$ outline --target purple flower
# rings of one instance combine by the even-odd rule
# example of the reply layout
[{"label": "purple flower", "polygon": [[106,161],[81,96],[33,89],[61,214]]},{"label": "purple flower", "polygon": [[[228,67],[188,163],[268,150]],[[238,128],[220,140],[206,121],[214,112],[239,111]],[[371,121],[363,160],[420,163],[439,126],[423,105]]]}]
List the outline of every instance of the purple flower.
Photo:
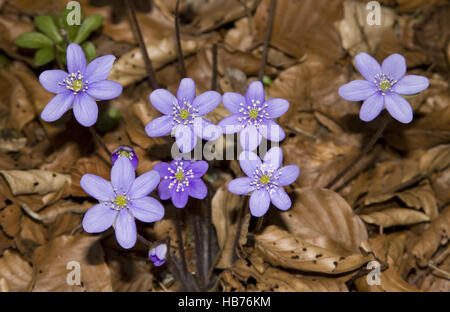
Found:
[{"label": "purple flower", "polygon": [[175,207],[179,208],[183,208],[186,206],[189,196],[198,199],[204,199],[207,194],[207,187],[201,179],[208,169],[208,163],[205,161],[192,161],[179,159],[175,159],[170,164],[164,162],[156,164],[154,168],[160,175],[162,179],[158,187],[159,197],[163,200],[171,199]]},{"label": "purple flower", "polygon": [[51,122],[58,119],[73,106],[73,110],[75,117],[80,124],[86,127],[92,126],[97,120],[98,112],[98,108],[95,100],[108,100],[118,97],[122,91],[122,86],[117,82],[106,80],[108,76],[115,58],[113,55],[106,55],[95,59],[86,66],[86,60],[85,55],[81,47],[75,43],[71,43],[67,48],[66,52],[68,73],[62,70],[46,70],[39,76],[39,80],[42,86],[48,91],[57,94],[45,107],[41,113],[41,117],[44,121]]},{"label": "purple flower", "polygon": [[371,121],[377,117],[385,107],[393,118],[403,123],[408,123],[412,121],[413,117],[413,112],[411,107],[407,100],[399,95],[411,95],[416,94],[426,89],[429,85],[429,81],[426,77],[415,75],[405,75],[407,69],[405,58],[399,54],[393,54],[386,58],[381,65],[371,56],[366,53],[362,52],[355,57],[355,63],[357,68],[361,74],[366,80],[355,80],[340,87],[339,91],[339,95],[347,100],[354,101],[364,101],[360,111],[360,119],[367,122]]},{"label": "purple flower", "polygon": [[183,153],[190,152],[195,147],[198,137],[208,140],[215,140],[221,133],[220,128],[201,117],[210,112],[218,106],[221,100],[221,96],[218,92],[212,91],[208,91],[203,93],[197,97],[195,97],[196,90],[194,81],[188,77],[181,80],[176,97],[171,93],[164,89],[158,89],[153,91],[150,95],[151,104],[164,115],[153,120],[146,125],[145,129],[148,136],[155,137],[168,135],[173,131],[175,135],[177,145]]},{"label": "purple flower", "polygon": [[111,160],[113,165],[119,157],[125,157],[129,159],[135,170],[137,168],[139,159],[138,158],[133,148],[125,146],[120,146],[112,152],[111,156]]},{"label": "purple flower", "polygon": [[239,159],[241,168],[247,176],[235,179],[229,182],[228,187],[229,191],[235,194],[242,195],[247,194],[252,192],[249,203],[251,214],[256,217],[261,217],[267,212],[271,201],[279,210],[288,210],[291,206],[291,200],[282,187],[293,183],[297,178],[299,174],[299,168],[295,165],[291,165],[280,168],[283,157],[282,150],[278,147],[273,147],[266,153],[262,163],[258,156],[253,152],[245,151],[240,154]]},{"label": "purple flower", "polygon": [[279,117],[285,113],[289,107],[289,102],[280,98],[276,98],[265,101],[265,95],[263,86],[260,81],[254,81],[248,87],[245,97],[237,93],[228,92],[223,95],[223,105],[233,114],[218,122],[224,133],[229,134],[240,132],[240,144],[246,150],[255,150],[259,145],[263,137],[270,141],[279,142],[285,138],[285,134],[282,128],[275,122],[271,119]]},{"label": "purple flower", "polygon": [[155,266],[159,266],[163,265],[166,261],[167,245],[165,244],[161,244],[156,247],[150,250],[149,253],[149,257],[154,264]]},{"label": "purple flower", "polygon": [[153,171],[149,171],[135,179],[135,171],[129,159],[125,157],[119,157],[112,167],[111,174],[111,182],[97,176],[90,174],[83,175],[80,184],[85,192],[99,201],[100,203],[90,208],[86,213],[83,219],[82,224],[85,231],[89,233],[98,233],[107,230],[110,226],[114,227],[117,240],[122,247],[127,249],[134,246],[137,238],[135,219],[145,222],[155,222],[161,219],[164,215],[164,208],[159,201],[151,197],[147,196],[151,191],[155,189],[160,180],[159,172]]}]

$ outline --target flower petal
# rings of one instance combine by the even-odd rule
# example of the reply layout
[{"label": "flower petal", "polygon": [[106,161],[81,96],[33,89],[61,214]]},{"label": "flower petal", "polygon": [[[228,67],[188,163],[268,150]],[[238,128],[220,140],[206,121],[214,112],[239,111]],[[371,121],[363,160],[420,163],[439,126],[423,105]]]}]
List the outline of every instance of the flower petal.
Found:
[{"label": "flower petal", "polygon": [[137,234],[135,221],[133,216],[125,209],[121,209],[117,217],[115,224],[115,232],[116,238],[120,246],[126,249],[128,249],[134,246],[136,242],[137,238]]},{"label": "flower petal", "polygon": [[371,56],[364,52],[362,52],[355,56],[355,64],[357,68],[363,77],[367,80],[371,82],[375,80],[376,75],[381,73],[381,67],[377,61]]},{"label": "flower petal", "polygon": [[156,118],[152,120],[146,125],[145,130],[148,136],[152,137],[156,137],[168,135],[171,133],[172,127],[173,127],[172,122],[173,117],[169,115],[163,115],[163,116]]},{"label": "flower petal", "polygon": [[75,73],[79,70],[81,74],[84,74],[86,67],[86,60],[84,52],[81,47],[77,44],[76,43],[72,43],[68,45],[66,53],[67,65],[67,66],[69,73]]},{"label": "flower petal", "polygon": [[277,147],[273,147],[265,154],[263,160],[263,164],[269,166],[273,169],[278,169],[280,166],[282,162],[283,158],[283,153],[281,148]]},{"label": "flower petal", "polygon": [[114,193],[113,188],[110,182],[103,178],[92,174],[84,174],[80,181],[80,185],[85,192],[91,196],[99,201],[109,201],[114,198],[115,194]]},{"label": "flower petal", "polygon": [[74,115],[77,121],[82,125],[86,127],[90,127],[90,126],[94,125],[97,120],[98,114],[98,107],[94,99],[84,92],[83,92],[76,95],[73,105],[73,109]]},{"label": "flower petal", "polygon": [[222,100],[224,105],[227,110],[234,114],[235,114],[239,113],[239,109],[245,105],[246,103],[245,97],[240,94],[232,92],[226,92],[223,96]]},{"label": "flower petal", "polygon": [[228,189],[230,192],[238,195],[242,195],[250,193],[253,189],[253,187],[249,185],[252,180],[248,177],[240,177],[242,178],[237,178],[233,180],[231,180],[228,184]]},{"label": "flower petal", "polygon": [[163,178],[169,174],[168,168],[169,170],[170,165],[169,164],[164,162],[159,162],[161,163],[157,163],[153,168],[153,170],[157,171],[159,174],[161,179],[165,179]]},{"label": "flower petal", "polygon": [[261,162],[260,158],[253,152],[247,151],[242,151],[238,158],[240,163],[241,168],[248,177],[253,177],[255,170],[257,170],[262,163]]},{"label": "flower petal", "polygon": [[270,141],[277,142],[284,140],[285,136],[286,136],[284,131],[277,123],[272,120],[268,119],[270,120],[265,120],[260,126],[258,130],[261,135],[265,138]]},{"label": "flower petal", "polygon": [[141,198],[132,200],[129,208],[134,217],[143,222],[154,222],[158,221],[162,219],[164,215],[164,208],[162,204],[157,200],[151,197],[147,196]]},{"label": "flower petal", "polygon": [[196,145],[197,139],[196,135],[193,132],[190,127],[182,125],[179,125],[175,127],[175,136],[177,145],[182,153],[186,153],[192,151]]},{"label": "flower petal", "polygon": [[95,59],[87,65],[84,75],[85,79],[88,80],[88,83],[93,83],[98,81],[107,79],[112,68],[114,62],[116,58],[114,55],[105,55]]},{"label": "flower petal", "polygon": [[393,89],[396,93],[405,95],[409,95],[416,94],[428,88],[429,84],[429,81],[427,77],[416,75],[409,75],[405,76],[396,83],[393,87]]},{"label": "flower petal", "polygon": [[288,111],[289,107],[289,103],[287,100],[279,98],[275,98],[269,100],[265,102],[267,105],[266,111],[268,112],[270,118],[277,118],[281,116]]},{"label": "flower petal", "polygon": [[152,105],[160,112],[167,115],[172,113],[173,111],[173,105],[178,103],[177,99],[176,98],[173,94],[168,91],[164,89],[156,89],[150,94],[149,98]]},{"label": "flower petal", "polygon": [[215,91],[208,91],[201,94],[195,98],[192,105],[197,109],[198,109],[198,114],[201,116],[206,114],[210,112],[216,108],[220,103],[221,101],[221,94]]},{"label": "flower petal", "polygon": [[42,86],[48,91],[52,93],[59,93],[67,91],[67,89],[65,83],[60,85],[59,83],[60,83],[67,78],[68,74],[68,73],[62,70],[47,70],[43,72],[39,75],[39,80]]},{"label": "flower petal", "polygon": [[222,130],[223,133],[228,134],[232,134],[238,132],[242,129],[243,129],[242,122],[238,120],[239,116],[238,114],[235,114],[228,116],[221,120],[218,124],[218,125]]},{"label": "flower petal", "polygon": [[261,143],[262,137],[262,136],[254,125],[250,125],[246,127],[240,132],[240,143],[243,149],[251,151],[255,150],[259,145]]},{"label": "flower petal", "polygon": [[69,110],[74,101],[74,97],[73,93],[69,92],[60,93],[53,97],[47,105],[45,106],[40,115],[41,119],[47,122],[52,122],[60,118],[63,114]]},{"label": "flower petal", "polygon": [[206,184],[200,179],[192,179],[191,181],[190,179],[189,190],[189,196],[195,198],[199,199],[203,199],[206,197],[208,190]]},{"label": "flower petal", "polygon": [[85,232],[90,233],[97,233],[102,232],[106,230],[113,224],[117,214],[117,211],[112,209],[108,204],[104,203],[100,203],[90,208],[85,214],[82,221],[82,225]]},{"label": "flower petal", "polygon": [[103,80],[92,83],[89,83],[88,88],[86,91],[89,95],[96,99],[101,100],[108,100],[113,99],[119,96],[122,92],[122,85],[117,82],[109,80]]},{"label": "flower petal", "polygon": [[202,160],[191,163],[186,169],[191,169],[193,173],[194,178],[199,178],[203,176],[207,171],[209,167],[208,162],[204,161],[205,160]]},{"label": "flower petal", "polygon": [[151,170],[141,175],[135,179],[128,194],[131,199],[137,199],[146,196],[156,188],[160,181],[160,176],[158,172],[154,170]]},{"label": "flower petal", "polygon": [[283,167],[278,170],[279,179],[278,177],[278,185],[282,186],[286,186],[291,184],[296,181],[299,175],[299,170],[298,166],[294,165],[290,165]]},{"label": "flower petal", "polygon": [[385,74],[390,75],[396,80],[398,80],[405,75],[407,69],[406,65],[406,61],[404,57],[402,55],[398,54],[393,54],[385,58],[385,59],[382,64],[382,72]]},{"label": "flower petal", "polygon": [[361,107],[359,115],[361,120],[368,122],[373,120],[374,119],[380,114],[384,107],[384,98],[381,94],[377,93],[375,93],[364,101]]},{"label": "flower petal", "polygon": [[166,200],[170,198],[171,196],[171,192],[169,188],[169,184],[171,183],[169,179],[163,179],[158,186],[158,194],[161,200]]},{"label": "flower petal", "polygon": [[251,214],[256,217],[260,217],[264,215],[268,210],[270,205],[270,198],[268,192],[264,190],[255,190],[252,194],[250,198],[250,204],[249,202],[250,210]]},{"label": "flower petal", "polygon": [[185,188],[183,192],[181,189],[178,191],[176,191],[176,187],[173,187],[171,193],[171,197],[173,205],[177,208],[184,208],[186,205],[188,201],[188,190]]},{"label": "flower petal", "polygon": [[112,167],[111,172],[111,183],[114,189],[116,189],[119,194],[127,194],[130,188],[135,180],[135,171],[129,159],[125,157],[119,157]]},{"label": "flower petal", "polygon": [[177,98],[180,103],[183,103],[184,101],[185,100],[191,104],[193,103],[195,96],[196,92],[195,83],[193,79],[189,78],[183,78],[180,82],[177,92]]},{"label": "flower petal", "polygon": [[413,113],[411,105],[404,98],[399,95],[395,93],[389,93],[391,94],[386,94],[384,98],[385,102],[385,106],[386,108],[393,118],[403,123],[408,123],[412,121],[413,117]]},{"label": "flower petal", "polygon": [[339,95],[343,98],[350,101],[359,101],[364,100],[368,98],[374,94],[377,90],[375,84],[369,81],[365,80],[354,80],[340,87],[338,91]]},{"label": "flower petal", "polygon": [[270,197],[272,202],[274,206],[281,210],[288,210],[291,206],[292,205],[290,197],[287,194],[282,188],[277,187],[277,188],[272,189],[270,192]]},{"label": "flower petal", "polygon": [[260,81],[254,81],[248,86],[245,97],[246,99],[246,104],[248,105],[252,105],[252,101],[257,102],[258,100],[260,104],[264,103],[265,99],[265,95],[263,85]]},{"label": "flower petal", "polygon": [[215,140],[222,134],[222,132],[221,128],[215,125],[209,121],[201,117],[197,117],[194,119],[193,130],[195,135],[203,139],[208,141]]}]

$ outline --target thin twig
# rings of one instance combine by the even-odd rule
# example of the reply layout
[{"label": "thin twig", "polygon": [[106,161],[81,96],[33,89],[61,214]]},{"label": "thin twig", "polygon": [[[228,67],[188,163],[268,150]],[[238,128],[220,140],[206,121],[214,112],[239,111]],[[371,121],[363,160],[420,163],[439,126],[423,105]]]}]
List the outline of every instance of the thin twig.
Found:
[{"label": "thin twig", "polygon": [[261,233],[260,232],[262,228],[262,226],[264,222],[264,215],[260,217],[259,216],[256,227],[254,231],[255,234]]},{"label": "thin twig", "polygon": [[233,247],[232,262],[236,261],[237,255],[237,250],[242,229],[244,218],[245,213],[245,209],[247,209],[248,197],[245,198],[247,199],[243,201],[243,205],[238,213],[238,218],[237,222],[236,235],[234,240]]},{"label": "thin twig", "polygon": [[178,57],[180,75],[184,78],[187,77],[183,54],[182,49],[180,36],[180,32],[179,28],[180,28],[179,14],[179,10],[180,0],[177,0],[175,10],[175,32],[177,45]]},{"label": "thin twig", "polygon": [[101,137],[95,129],[94,126],[90,126],[89,129],[90,133],[92,134],[94,138],[97,142],[104,150],[107,154],[109,156],[111,156],[111,152],[110,151],[107,147],[103,141]]},{"label": "thin twig", "polygon": [[197,272],[200,284],[201,290],[204,290],[206,285],[205,278],[205,269],[204,267],[205,265],[203,257],[204,252],[202,236],[202,231],[199,216],[196,214],[192,216],[193,224],[194,236],[195,244],[196,260],[196,264]]},{"label": "thin twig", "polygon": [[314,135],[308,132],[294,126],[288,125],[286,125],[286,129],[287,128],[299,134],[301,134],[312,139],[316,140],[318,139],[317,136]]},{"label": "thin twig", "polygon": [[148,81],[152,89],[157,89],[159,86],[157,81],[155,72],[152,65],[151,60],[148,54],[142,34],[136,15],[135,9],[132,0],[125,0],[130,12],[132,21],[133,24],[138,37],[138,41],[142,52],[147,72],[149,79]]},{"label": "thin twig", "polygon": [[261,82],[262,81],[264,74],[265,67],[267,59],[269,44],[272,31],[272,28],[274,16],[276,5],[276,0],[271,0],[269,11],[269,17],[264,41],[264,45],[259,73],[258,78]]},{"label": "thin twig", "polygon": [[382,135],[389,121],[390,120],[388,115],[382,115],[382,122],[380,126],[375,133],[371,138],[367,144],[363,149],[359,155],[348,165],[330,182],[324,187],[326,188],[330,188],[344,176],[353,168],[353,166],[357,164],[367,153],[371,151],[371,150],[378,140]]},{"label": "thin twig", "polygon": [[216,91],[217,87],[217,80],[218,70],[217,65],[218,67],[217,60],[217,44],[214,43],[212,47],[212,72],[211,89],[212,91]]},{"label": "thin twig", "polygon": [[428,266],[434,270],[435,270],[442,274],[448,279],[450,279],[450,273],[445,271],[441,269],[435,265],[434,264],[431,260],[428,264]]},{"label": "thin twig", "polygon": [[178,242],[178,246],[181,260],[182,264],[183,270],[186,274],[190,274],[188,268],[185,253],[183,240],[182,235],[182,212],[176,208],[176,221],[175,219],[176,227],[176,233]]}]

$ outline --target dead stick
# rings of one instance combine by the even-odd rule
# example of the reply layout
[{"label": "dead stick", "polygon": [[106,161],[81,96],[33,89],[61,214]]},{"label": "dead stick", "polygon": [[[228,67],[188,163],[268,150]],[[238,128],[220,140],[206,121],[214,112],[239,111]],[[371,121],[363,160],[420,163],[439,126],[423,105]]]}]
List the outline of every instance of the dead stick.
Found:
[{"label": "dead stick", "polygon": [[261,62],[258,78],[261,82],[262,81],[264,74],[265,65],[267,60],[268,50],[271,35],[274,16],[276,5],[276,0],[271,0],[269,11],[269,17],[264,41],[264,45]]},{"label": "dead stick", "polygon": [[216,91],[217,87],[217,77],[218,73],[217,64],[217,44],[214,43],[212,47],[212,74],[211,89],[212,91]]},{"label": "dead stick", "polygon": [[179,27],[180,29],[179,23],[180,25],[179,16],[179,10],[180,0],[177,0],[176,4],[175,13],[175,30],[177,46],[178,56],[178,60],[180,73],[182,77],[183,78],[187,77],[183,54],[182,49],[180,36],[180,32]]}]

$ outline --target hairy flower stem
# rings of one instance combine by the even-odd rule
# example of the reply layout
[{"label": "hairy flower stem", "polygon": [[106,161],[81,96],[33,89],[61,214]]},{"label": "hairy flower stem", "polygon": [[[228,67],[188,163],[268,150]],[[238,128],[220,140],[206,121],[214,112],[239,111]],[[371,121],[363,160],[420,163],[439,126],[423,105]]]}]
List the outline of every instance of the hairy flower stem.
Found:
[{"label": "hairy flower stem", "polygon": [[110,151],[107,147],[105,143],[103,141],[101,137],[96,130],[94,126],[90,126],[89,129],[90,133],[92,134],[94,138],[97,142],[104,150],[107,154],[109,156],[111,156],[111,152]]},{"label": "hairy flower stem", "polygon": [[185,253],[183,240],[182,235],[182,211],[180,211],[177,207],[176,210],[176,222],[175,220],[176,226],[176,233],[178,242],[178,246],[182,265],[182,268],[184,272],[184,274],[188,275],[190,274],[188,269],[187,264]]},{"label": "hairy flower stem", "polygon": [[132,0],[125,0],[127,6],[130,12],[132,23],[136,32],[138,37],[138,41],[142,52],[146,68],[147,74],[148,74],[150,87],[153,89],[157,89],[159,86],[157,81],[155,72],[152,65],[151,60],[148,54],[142,34],[136,15],[135,9]]},{"label": "hairy flower stem", "polygon": [[201,290],[205,290],[206,284],[205,264],[204,259],[204,240],[203,233],[200,220],[200,217],[197,212],[196,214],[192,216],[194,235],[195,246],[196,258],[196,266],[198,277],[199,282]]},{"label": "hairy flower stem", "polygon": [[179,10],[180,0],[177,0],[175,10],[175,31],[177,47],[178,57],[179,68],[180,74],[183,78],[187,77],[186,71],[183,54],[182,49],[180,36],[180,32],[179,27],[180,29],[180,23],[179,18],[180,20],[179,14]]},{"label": "hairy flower stem", "polygon": [[272,31],[272,28],[275,10],[276,8],[276,4],[277,0],[271,0],[270,6],[269,9],[269,17],[266,30],[263,48],[263,50],[259,72],[258,78],[261,82],[262,80],[264,75],[265,65],[267,60],[269,44]]},{"label": "hairy flower stem", "polygon": [[381,137],[390,120],[389,115],[384,114],[380,117],[382,118],[380,126],[375,133],[370,139],[366,146],[363,148],[359,155],[336,176],[332,181],[328,183],[325,187],[326,188],[330,189],[356,165],[365,155],[371,151],[374,146]]},{"label": "hairy flower stem", "polygon": [[244,221],[245,209],[247,209],[248,204],[249,200],[247,195],[246,198],[243,202],[243,204],[241,208],[238,213],[235,239],[234,240],[233,247],[232,262],[234,262],[237,258],[237,251],[242,230],[243,223]]},{"label": "hairy flower stem", "polygon": [[215,42],[212,47],[212,72],[211,89],[212,91],[216,91],[217,87],[217,80],[218,70],[217,66],[218,66],[217,62],[218,53],[217,49],[217,45]]}]

